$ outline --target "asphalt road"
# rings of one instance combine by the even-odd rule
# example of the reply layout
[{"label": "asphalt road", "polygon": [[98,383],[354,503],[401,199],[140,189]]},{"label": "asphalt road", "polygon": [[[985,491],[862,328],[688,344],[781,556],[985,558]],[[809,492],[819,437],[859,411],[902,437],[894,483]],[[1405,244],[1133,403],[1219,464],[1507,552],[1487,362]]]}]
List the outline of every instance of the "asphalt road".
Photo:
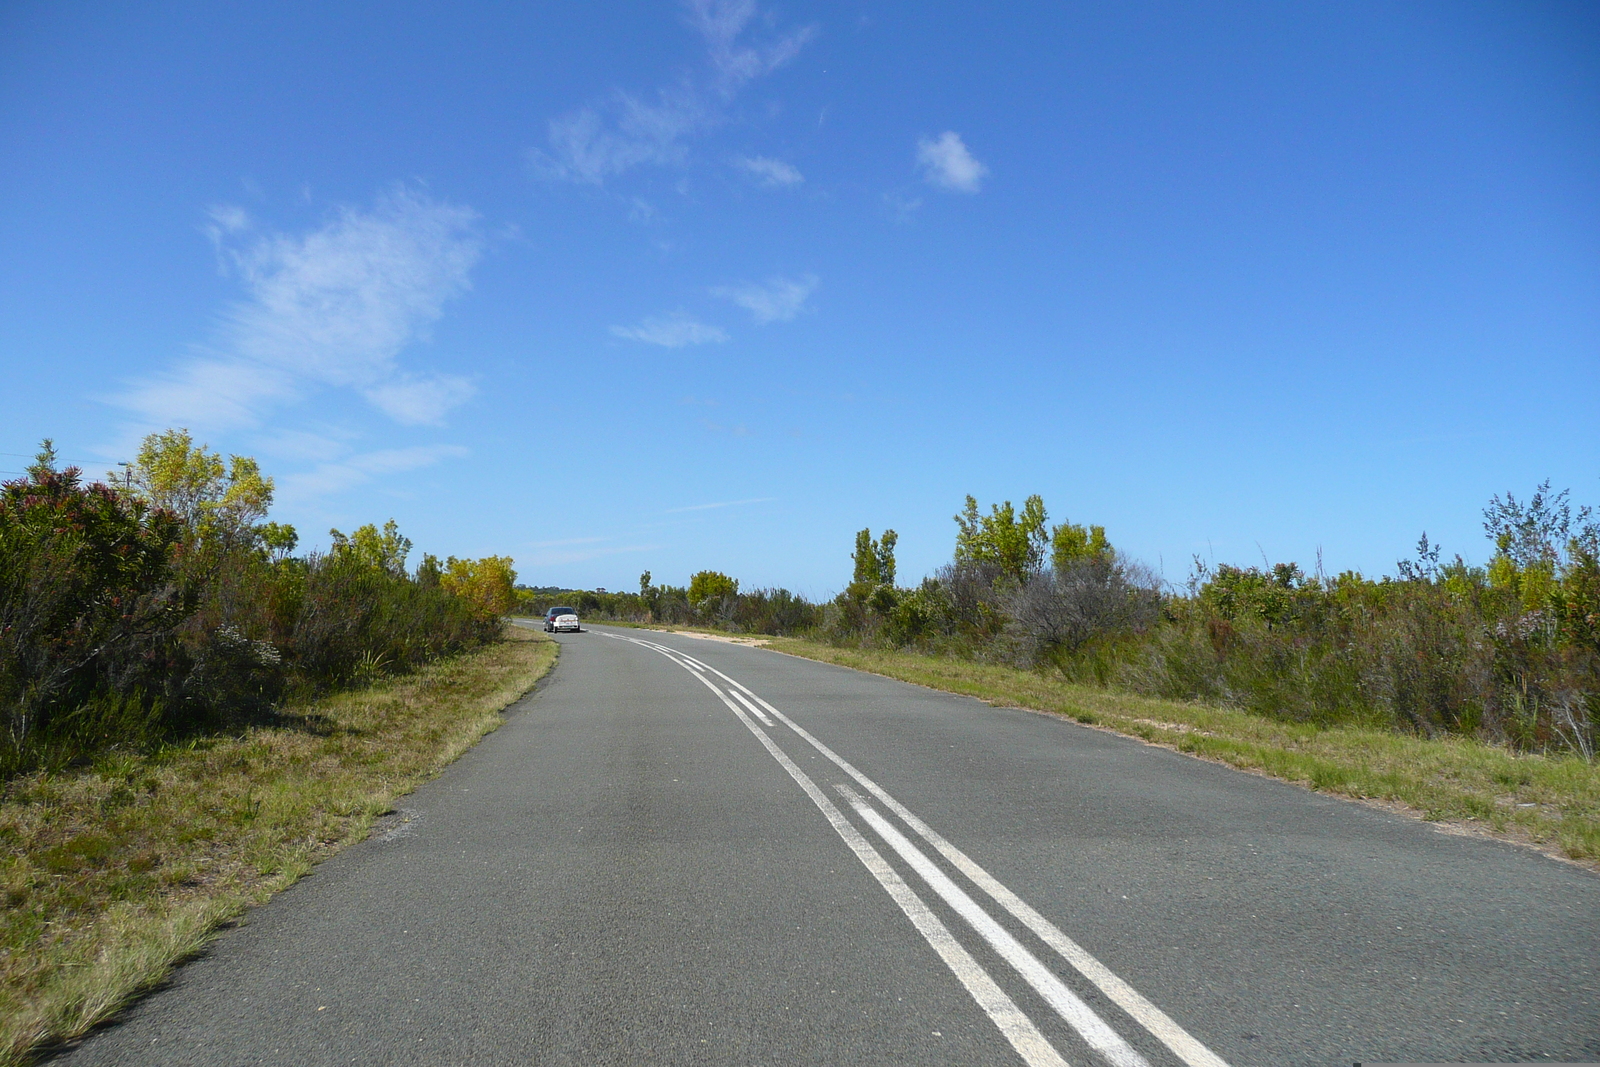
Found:
[{"label": "asphalt road", "polygon": [[1600,877],[1508,845],[1439,833],[1427,825],[1030,712],[1005,709],[759,649],[637,630],[595,628],[562,638],[562,658],[549,680],[510,711],[508,724],[411,797],[373,838],[324,864],[180,971],[171,984],[58,1060],[76,1067],[110,1064],[1048,1064],[1198,1067],[1376,1062],[1600,1061]]}]

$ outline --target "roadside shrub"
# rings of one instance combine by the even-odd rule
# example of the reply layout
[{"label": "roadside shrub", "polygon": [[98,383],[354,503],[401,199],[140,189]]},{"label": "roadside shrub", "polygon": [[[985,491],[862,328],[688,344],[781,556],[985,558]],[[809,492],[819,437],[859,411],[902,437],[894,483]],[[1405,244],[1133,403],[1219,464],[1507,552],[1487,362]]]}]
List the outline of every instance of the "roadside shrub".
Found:
[{"label": "roadside shrub", "polygon": [[[234,728],[270,716],[288,694],[363,682],[497,637],[501,623],[490,595],[454,596],[437,578],[409,577],[404,564],[410,545],[390,521],[382,531],[367,525],[348,538],[335,530],[332,554],[293,559],[294,529],[264,521],[273,486],[250,459],[234,456],[228,465],[178,430],[148,437],[124,482],[85,484],[78,469],[56,470],[49,441],[25,477],[0,485],[0,715],[0,775],[87,757],[112,746],[137,747],[197,732]],[[513,577],[505,566],[477,587],[509,586]]]},{"label": "roadside shrub", "polygon": [[758,589],[735,594],[728,620],[732,628],[740,632],[766,634],[781,636],[799,634],[813,629],[821,618],[818,607],[786,589]]},{"label": "roadside shrub", "polygon": [[1161,697],[1218,702],[1276,718],[1315,724],[1362,723],[1425,735],[1448,733],[1482,737],[1524,750],[1566,748],[1593,759],[1600,706],[1600,525],[1590,509],[1574,509],[1545,483],[1527,499],[1494,497],[1483,516],[1495,554],[1484,568],[1442,559],[1424,534],[1414,559],[1397,563],[1397,576],[1373,580],[1351,571],[1332,578],[1308,574],[1292,561],[1263,567],[1197,566],[1186,589],[1163,591],[1150,572],[1117,554],[1098,525],[1048,524],[1042,500],[1031,496],[1020,513],[1007,502],[983,514],[971,496],[959,515],[954,558],[915,590],[891,589],[878,604],[863,593],[861,561],[871,558],[870,530],[857,534],[855,581],[824,613],[825,632],[837,643],[916,647],[925,652],[1027,665],[1093,684],[1115,685]]},{"label": "roadside shrub", "polygon": [[1048,569],[1034,576],[1012,594],[1007,602],[1008,632],[1017,660],[1031,666],[1068,661],[1092,643],[1127,634],[1142,633],[1157,621],[1161,599],[1157,579],[1142,565],[1122,562],[1109,552]]},{"label": "roadside shrub", "polygon": [[452,556],[448,558],[438,581],[445,591],[470,602],[484,614],[497,617],[509,613],[514,602],[513,589],[515,574],[510,557],[486,557],[482,559],[458,559]]},{"label": "roadside shrub", "polygon": [[888,614],[882,633],[885,642],[896,647],[927,642],[948,631],[948,623],[952,616],[951,602],[944,585],[935,578],[926,578],[917,588],[900,594]]},{"label": "roadside shrub", "polygon": [[86,724],[145,720],[160,714],[160,698],[174,668],[182,669],[182,650],[175,640],[176,627],[192,611],[193,595],[179,583],[172,561],[180,550],[181,526],[172,514],[123,497],[103,485],[83,485],[77,468],[55,471],[48,443],[27,477],[0,485],[0,707],[4,708],[6,732],[0,752],[0,769],[9,772],[24,762],[30,749],[101,727]]},{"label": "roadside shrub", "polygon": [[942,591],[947,613],[945,622],[948,631],[978,645],[990,643],[1003,632],[1007,623],[1006,604],[1012,587],[1010,573],[1001,563],[987,560],[957,560],[938,569],[934,578]]},{"label": "roadside shrub", "polygon": [[382,674],[408,670],[433,657],[460,651],[499,636],[500,620],[472,602],[455,596],[438,587],[429,587],[361,560],[332,554],[310,556],[305,560],[301,606],[287,641],[287,656],[304,683],[316,689],[365,681]]}]

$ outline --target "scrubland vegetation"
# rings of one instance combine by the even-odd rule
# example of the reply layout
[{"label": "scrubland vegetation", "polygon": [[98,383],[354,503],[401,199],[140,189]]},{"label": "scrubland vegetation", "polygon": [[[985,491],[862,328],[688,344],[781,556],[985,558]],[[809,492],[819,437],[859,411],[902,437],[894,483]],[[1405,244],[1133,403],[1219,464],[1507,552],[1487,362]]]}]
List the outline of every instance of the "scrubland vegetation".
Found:
[{"label": "scrubland vegetation", "polygon": [[953,559],[913,588],[896,583],[895,532],[857,534],[852,580],[835,601],[814,605],[784,590],[739,591],[737,582],[714,572],[697,573],[687,589],[652,585],[646,572],[638,595],[518,590],[519,608],[532,612],[563,598],[592,616],[812,638],[838,647],[905,651],[1029,670],[1047,678],[1150,696],[1230,707],[1287,723],[1358,726],[1428,737],[1465,736],[1523,752],[1570,753],[1592,762],[1600,703],[1600,520],[1545,484],[1526,500],[1495,497],[1483,512],[1492,552],[1487,566],[1472,566],[1459,555],[1446,562],[1424,534],[1413,559],[1398,562],[1395,575],[1373,579],[1351,571],[1331,577],[1291,562],[1265,567],[1209,566],[1198,559],[1184,588],[1165,587],[1147,567],[1117,551],[1101,526],[1049,523],[1043,500],[1033,495],[1018,510],[1008,501],[983,512],[971,496],[958,516]]},{"label": "scrubland vegetation", "polygon": [[532,634],[503,632],[515,577],[508,558],[407,562],[412,545],[391,522],[333,534],[330,552],[298,555],[295,530],[267,520],[274,486],[246,456],[225,461],[178,430],[147,437],[136,460],[105,482],[87,483],[77,468],[58,469],[48,441],[25,477],[0,486],[0,832],[0,889],[6,906],[0,916],[0,1064],[24,1062],[36,1047],[80,1035],[201,945],[216,925],[301,876],[315,860],[364,835],[373,818],[500,721],[499,712],[550,667],[556,646]]},{"label": "scrubland vegetation", "polygon": [[1600,526],[1588,508],[1574,512],[1566,497],[1543,486],[1529,500],[1495,497],[1483,514],[1493,553],[1487,567],[1472,567],[1459,555],[1446,563],[1424,534],[1414,559],[1399,562],[1396,575],[1375,580],[1351,571],[1330,577],[1285,562],[1267,568],[1196,565],[1185,588],[1165,590],[1143,566],[1118,554],[1101,528],[1060,524],[1047,532],[1043,504],[1034,496],[1018,515],[1007,503],[982,516],[971,498],[960,517],[954,560],[914,591],[888,590],[860,566],[833,628],[837,639],[871,645],[920,648],[1042,670],[1075,682],[1106,685],[1146,695],[1211,702],[1290,722],[1381,727],[1424,736],[1460,735],[1501,743],[1519,751],[1568,751],[1593,759],[1595,714],[1600,713]]},{"label": "scrubland vegetation", "polygon": [[25,1062],[31,1049],[78,1036],[164,976],[175,962],[200,948],[216,927],[301,877],[318,861],[365,836],[374,819],[502,721],[499,713],[550,668],[557,646],[542,636],[517,630],[501,641],[365,686],[322,696],[313,704],[288,707],[275,721],[240,732],[205,735],[140,756],[110,750],[70,773],[32,772],[12,777],[0,806],[0,839],[6,846],[0,874],[0,1065]]},{"label": "scrubland vegetation", "polygon": [[1457,556],[1446,562],[1426,536],[1392,576],[1328,575],[1289,562],[1266,567],[1210,566],[1197,559],[1183,587],[1166,586],[1143,565],[1117,551],[1099,525],[1050,524],[1041,498],[992,506],[985,515],[971,496],[958,516],[953,559],[913,588],[897,584],[894,531],[857,533],[850,584],[829,604],[811,604],[783,590],[745,593],[727,576],[704,571],[685,589],[653,586],[645,573],[638,595],[517,590],[523,611],[567,602],[598,618],[778,635],[770,647],[994,702],[1055,712],[1192,753],[1352,797],[1398,802],[1431,818],[1451,819],[1552,848],[1584,862],[1600,861],[1600,770],[1595,763],[1595,722],[1600,713],[1600,522],[1545,484],[1525,500],[1495,497],[1482,512],[1491,558],[1480,568]]},{"label": "scrubland vegetation", "polygon": [[223,458],[194,443],[185,430],[147,437],[136,460],[105,482],[87,483],[77,468],[58,470],[48,441],[25,477],[0,485],[0,704],[6,720],[0,739],[0,779],[35,768],[61,767],[109,751],[142,752],[170,741],[269,722],[282,705],[415,668],[428,660],[498,639],[514,580],[509,559],[446,560],[426,555],[413,573],[406,570],[411,544],[391,523],[332,533],[332,550],[296,556],[294,528],[266,520],[274,485],[248,457]]}]

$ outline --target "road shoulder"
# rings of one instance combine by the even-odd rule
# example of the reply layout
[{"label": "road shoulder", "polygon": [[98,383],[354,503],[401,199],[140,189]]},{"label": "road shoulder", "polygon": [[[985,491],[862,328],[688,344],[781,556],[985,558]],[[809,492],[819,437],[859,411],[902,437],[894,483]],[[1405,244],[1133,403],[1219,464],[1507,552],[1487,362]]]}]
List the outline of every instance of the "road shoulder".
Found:
[{"label": "road shoulder", "polygon": [[165,979],[173,966],[202,948],[221,926],[299,880],[315,865],[363,838],[398,798],[430,778],[503,722],[502,711],[548,674],[558,646],[542,636],[511,628],[506,641],[280,715],[278,723],[233,737],[210,738],[148,756],[121,756],[66,773],[33,775],[10,782],[0,803],[0,834],[10,847],[0,875],[7,898],[0,964],[0,1064],[26,1063],[35,1049],[77,1038]]},{"label": "road shoulder", "polygon": [[842,648],[802,638],[764,638],[759,647],[1006,706],[1057,716],[1177,752],[1433,823],[1436,830],[1509,842],[1600,873],[1600,768],[1569,755],[1521,754],[1466,738],[1424,738],[1368,729],[1281,722],[1218,706],[1162,700],[1054,681],[1033,672],[911,653]]}]

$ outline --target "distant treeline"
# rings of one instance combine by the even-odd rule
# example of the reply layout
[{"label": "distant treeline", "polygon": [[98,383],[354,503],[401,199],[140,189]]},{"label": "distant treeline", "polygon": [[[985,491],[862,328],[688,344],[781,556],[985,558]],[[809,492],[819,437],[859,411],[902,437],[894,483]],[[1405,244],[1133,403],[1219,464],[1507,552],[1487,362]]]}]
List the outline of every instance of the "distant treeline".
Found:
[{"label": "distant treeline", "polygon": [[294,555],[299,538],[291,526],[266,521],[274,486],[251,458],[235,456],[226,462],[179,430],[148,436],[136,460],[105,482],[87,483],[77,468],[59,469],[49,440],[24,477],[0,485],[0,707],[6,727],[0,738],[0,775],[82,759],[113,748],[140,748],[199,732],[233,729],[274,716],[284,701],[368,680],[498,638],[514,581],[509,559],[439,560],[427,554],[414,572],[406,570],[411,544],[393,524],[363,526],[348,536],[335,530],[330,552]]},{"label": "distant treeline", "polygon": [[615,592],[516,587],[514,612],[522,615],[543,616],[551,606],[573,606],[581,617],[632,622],[703,626],[734,632],[789,635],[813,632],[825,621],[824,609],[785,589],[763,589],[740,591],[738,581],[713,570],[696,573],[686,587],[653,584],[649,571],[641,575],[639,592]]},{"label": "distant treeline", "polygon": [[1115,550],[1102,527],[1049,523],[1042,499],[1030,496],[1019,511],[1009,501],[983,512],[971,496],[960,514],[952,560],[912,589],[895,583],[895,531],[857,534],[852,581],[832,603],[812,604],[783,590],[739,591],[736,581],[704,571],[685,588],[652,585],[647,572],[637,594],[517,591],[519,609],[534,615],[563,600],[589,616],[698,625],[748,632],[807,635],[841,644],[902,648],[1029,667],[1077,681],[1165,697],[1223,703],[1278,718],[1321,724],[1362,723],[1415,732],[1474,736],[1526,750],[1571,750],[1593,759],[1600,706],[1600,524],[1591,508],[1572,509],[1566,492],[1552,493],[1547,483],[1525,500],[1495,497],[1484,510],[1484,527],[1494,551],[1486,567],[1445,559],[1425,535],[1394,575],[1374,580],[1352,571],[1329,577],[1287,562],[1265,567],[1211,566],[1197,559],[1185,587],[1166,587],[1145,566]]}]

